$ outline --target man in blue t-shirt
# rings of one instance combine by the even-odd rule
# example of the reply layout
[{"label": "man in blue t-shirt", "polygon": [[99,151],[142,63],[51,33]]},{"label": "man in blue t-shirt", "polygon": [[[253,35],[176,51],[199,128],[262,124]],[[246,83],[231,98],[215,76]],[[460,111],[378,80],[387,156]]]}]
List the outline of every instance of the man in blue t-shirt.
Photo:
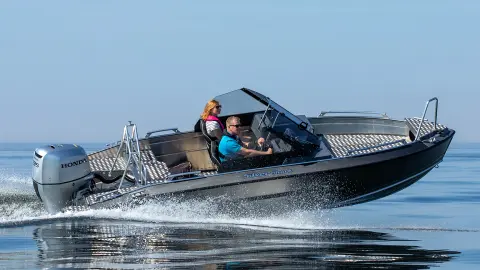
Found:
[{"label": "man in blue t-shirt", "polygon": [[226,121],[227,126],[224,132],[224,135],[221,140],[219,144],[219,151],[225,158],[220,157],[220,161],[224,161],[228,159],[235,159],[241,157],[249,157],[261,155],[268,155],[272,154],[272,148],[270,148],[266,151],[259,151],[251,149],[246,148],[239,138],[238,135],[238,130],[241,125],[239,117],[234,116],[230,116]]}]

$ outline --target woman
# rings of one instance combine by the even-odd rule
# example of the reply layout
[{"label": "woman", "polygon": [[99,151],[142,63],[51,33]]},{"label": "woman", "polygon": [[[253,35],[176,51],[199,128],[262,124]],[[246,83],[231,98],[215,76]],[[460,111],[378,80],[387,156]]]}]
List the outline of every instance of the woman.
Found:
[{"label": "woman", "polygon": [[221,140],[223,134],[224,126],[220,120],[219,120],[218,116],[221,112],[222,107],[217,100],[210,100],[206,105],[202,114],[201,115],[201,119],[205,120],[207,134],[212,137],[216,137],[219,140]]},{"label": "woman", "polygon": [[[222,138],[225,128],[223,124],[218,117],[221,112],[221,106],[218,101],[214,100],[210,100],[206,105],[202,114],[201,115],[201,119],[205,120],[206,126],[206,130],[208,135],[213,138],[217,138],[220,141]],[[249,136],[240,136],[241,140],[246,147],[257,147],[251,144],[249,140],[253,139]],[[265,141],[264,138],[259,138],[257,142],[258,146],[261,148]]]}]

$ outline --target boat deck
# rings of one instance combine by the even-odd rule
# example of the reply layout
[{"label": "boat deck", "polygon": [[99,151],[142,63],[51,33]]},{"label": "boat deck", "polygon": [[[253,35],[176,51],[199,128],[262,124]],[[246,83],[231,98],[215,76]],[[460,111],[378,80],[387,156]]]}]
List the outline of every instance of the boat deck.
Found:
[{"label": "boat deck", "polygon": [[407,144],[408,137],[404,136],[392,135],[359,134],[352,135],[350,134],[339,134],[337,135],[324,135],[324,136],[328,143],[334,157],[344,157],[359,154],[373,153],[374,152],[400,146]]},{"label": "boat deck", "polygon": [[[163,162],[156,160],[153,152],[149,149],[145,149],[141,151],[142,153],[142,160],[143,164],[146,168],[147,174],[147,184],[152,183],[165,182],[172,174],[171,169]],[[106,156],[103,152],[103,155],[90,155],[89,160],[90,166],[92,171],[109,171],[114,164],[115,158],[115,153],[113,153],[113,156]],[[124,159],[119,158],[113,167],[113,171],[123,171],[125,167],[126,163]],[[216,174],[216,171],[206,171],[199,174],[202,175],[209,175]]]},{"label": "boat deck", "polygon": [[[329,145],[334,157],[345,157],[353,155],[373,153],[379,151],[385,150],[405,145],[411,142],[410,136],[406,135],[374,134],[326,134],[324,137]],[[418,118],[406,118],[405,122],[409,130],[415,135],[417,134],[420,124],[422,120]],[[431,132],[434,128],[434,124],[425,120],[420,129],[419,138]],[[442,129],[446,127],[437,123],[437,129]]]},{"label": "boat deck", "polygon": [[[402,146],[411,142],[411,138],[407,135],[373,134],[324,134],[323,138],[333,157],[337,158],[363,154],[367,154]],[[171,173],[173,168],[169,168],[166,163],[156,159],[155,155],[148,145],[142,145],[141,156],[148,175],[147,180],[152,183],[165,182],[175,172]],[[92,171],[109,171],[114,163],[117,147],[113,147],[109,149],[89,155],[89,162]],[[406,118],[405,123],[410,131],[416,134],[420,125],[421,119],[415,118]],[[431,132],[434,128],[434,124],[425,120],[419,133],[420,137]],[[124,159],[119,158],[112,170],[123,171],[126,165]],[[214,170],[199,173],[202,175],[210,175],[218,173]],[[442,129],[446,127],[437,123],[437,129]]]}]

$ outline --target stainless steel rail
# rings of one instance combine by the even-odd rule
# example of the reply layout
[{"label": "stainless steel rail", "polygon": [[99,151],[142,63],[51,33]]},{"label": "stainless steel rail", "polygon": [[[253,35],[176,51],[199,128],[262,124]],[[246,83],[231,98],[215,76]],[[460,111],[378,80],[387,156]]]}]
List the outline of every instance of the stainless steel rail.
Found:
[{"label": "stainless steel rail", "polygon": [[118,189],[120,189],[126,174],[130,166],[132,166],[131,170],[134,175],[136,185],[137,184],[141,184],[145,185],[147,182],[147,173],[146,168],[143,164],[140,148],[137,129],[136,125],[131,123],[129,120],[129,124],[124,126],[123,135],[119,146],[117,152],[116,156],[112,165],[109,171],[109,177],[112,171],[115,166],[120,154],[123,154],[123,158],[127,160],[126,161],[124,171],[121,180],[119,184]]},{"label": "stainless steel rail", "polygon": [[198,175],[202,172],[200,171],[192,171],[190,172],[186,172],[175,174],[169,175],[167,178],[167,180],[171,180],[176,177],[188,175],[193,175],[191,174]]},{"label": "stainless steel rail", "polygon": [[262,124],[264,124],[264,119],[268,110],[269,110],[270,106],[271,106],[270,101],[269,101],[268,105],[262,116],[261,120],[259,122],[258,129],[260,129]]},{"label": "stainless steel rail", "polygon": [[432,98],[426,102],[426,103],[423,115],[415,137],[415,140],[413,141],[417,141],[419,138],[420,133],[423,123],[424,123],[426,114],[428,107],[431,102],[436,101],[435,111],[434,118],[434,130],[438,129],[437,128],[437,121],[438,103],[438,98],[436,97],[434,97]]},{"label": "stainless steel rail", "polygon": [[322,111],[319,115],[319,117],[326,116],[324,115],[331,114],[359,114],[374,115],[378,115],[386,119],[390,119],[390,118],[386,113],[382,113],[370,111]]},{"label": "stainless steel rail", "polygon": [[148,132],[147,133],[145,137],[145,138],[149,138],[152,134],[157,133],[168,131],[173,131],[175,133],[180,133],[179,129],[177,128],[167,128],[165,129],[161,129]]}]

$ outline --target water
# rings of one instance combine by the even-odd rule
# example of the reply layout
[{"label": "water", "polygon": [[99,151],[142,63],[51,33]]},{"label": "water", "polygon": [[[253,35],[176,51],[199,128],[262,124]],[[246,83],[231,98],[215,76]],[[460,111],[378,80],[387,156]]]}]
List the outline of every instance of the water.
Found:
[{"label": "water", "polygon": [[[426,269],[434,267],[445,269],[477,269],[480,262],[480,180],[480,144],[465,144],[453,142],[443,162],[418,183],[396,194],[380,200],[355,206],[325,211],[286,213],[282,216],[247,218],[216,214],[213,206],[206,202],[176,204],[167,202],[143,205],[137,209],[120,211],[94,210],[49,216],[36,197],[30,180],[32,151],[39,144],[0,144],[0,262],[0,269],[44,269],[76,268],[141,269],[149,268],[176,269],[240,269],[265,268],[296,269],[339,268]],[[103,145],[84,145],[87,151],[93,151]]]}]

